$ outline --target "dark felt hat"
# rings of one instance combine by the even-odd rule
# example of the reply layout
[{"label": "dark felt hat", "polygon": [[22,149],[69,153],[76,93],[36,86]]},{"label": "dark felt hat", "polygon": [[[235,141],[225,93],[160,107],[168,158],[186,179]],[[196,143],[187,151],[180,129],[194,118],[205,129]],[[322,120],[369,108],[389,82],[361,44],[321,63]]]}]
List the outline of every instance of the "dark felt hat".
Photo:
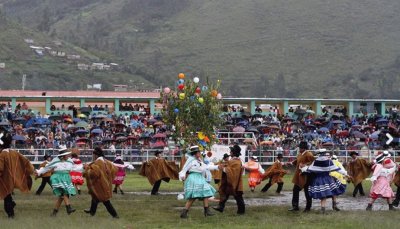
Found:
[{"label": "dark felt hat", "polygon": [[223,160],[224,159],[231,157],[229,155],[225,153],[223,156]]},{"label": "dark felt hat", "polygon": [[232,147],[230,147],[231,153],[234,155],[232,156],[239,157],[241,154],[241,147],[239,145],[235,145]]},{"label": "dark felt hat", "polygon": [[305,141],[301,141],[299,144],[299,148],[302,149],[308,149],[308,143]]},{"label": "dark felt hat", "polygon": [[93,154],[97,155],[99,157],[103,157],[104,155],[103,151],[100,147],[96,147],[93,152]]},{"label": "dark felt hat", "polygon": [[350,156],[355,155],[359,156],[357,155],[359,155],[357,152],[353,151],[351,153],[350,151]]}]

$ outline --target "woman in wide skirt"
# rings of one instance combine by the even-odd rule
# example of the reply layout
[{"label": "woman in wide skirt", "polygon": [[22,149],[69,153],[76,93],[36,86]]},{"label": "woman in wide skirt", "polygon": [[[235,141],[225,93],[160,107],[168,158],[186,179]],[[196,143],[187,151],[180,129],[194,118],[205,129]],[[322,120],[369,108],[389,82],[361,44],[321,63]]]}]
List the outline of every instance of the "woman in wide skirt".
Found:
[{"label": "woman in wide skirt", "polygon": [[204,212],[204,216],[210,216],[215,215],[210,212],[208,204],[208,198],[213,197],[216,191],[205,179],[205,174],[206,170],[215,169],[219,168],[216,166],[209,166],[202,162],[201,158],[201,154],[198,146],[191,146],[190,149],[190,155],[179,175],[180,180],[185,180],[184,188],[186,203],[185,207],[182,212],[180,218],[188,218],[188,212],[191,206],[196,199],[203,200]]}]

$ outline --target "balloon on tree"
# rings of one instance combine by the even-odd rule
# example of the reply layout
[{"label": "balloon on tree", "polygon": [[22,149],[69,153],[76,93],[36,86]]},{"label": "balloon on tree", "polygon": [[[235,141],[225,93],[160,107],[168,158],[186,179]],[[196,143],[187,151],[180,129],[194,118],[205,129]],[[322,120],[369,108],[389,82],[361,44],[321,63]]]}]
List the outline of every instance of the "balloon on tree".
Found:
[{"label": "balloon on tree", "polygon": [[[221,97],[216,95],[219,94],[220,80],[216,83],[210,83],[208,79],[201,84],[199,83],[200,79],[196,77],[192,80],[187,78],[183,84],[179,84],[174,90],[169,88],[161,92],[161,101],[163,105],[162,116],[163,114],[163,120],[170,129],[175,129],[172,137],[184,147],[193,144],[197,144],[200,148],[208,149],[216,142],[215,129],[219,127],[222,123],[220,115],[222,111],[222,104]],[[186,78],[184,74],[180,72],[178,79]]]}]

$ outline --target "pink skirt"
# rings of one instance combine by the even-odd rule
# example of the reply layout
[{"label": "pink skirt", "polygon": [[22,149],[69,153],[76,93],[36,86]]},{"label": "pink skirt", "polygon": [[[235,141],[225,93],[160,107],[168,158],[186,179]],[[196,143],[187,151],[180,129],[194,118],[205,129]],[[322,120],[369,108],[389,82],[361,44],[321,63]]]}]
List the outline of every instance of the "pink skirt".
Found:
[{"label": "pink skirt", "polygon": [[119,169],[116,174],[116,176],[113,181],[113,184],[119,185],[123,184],[125,176],[126,176],[125,170],[123,169]]},{"label": "pink skirt", "polygon": [[380,197],[385,198],[392,198],[395,196],[393,191],[390,185],[390,183],[386,177],[378,177],[378,178],[373,184],[371,187],[370,196],[371,198],[376,199]]}]

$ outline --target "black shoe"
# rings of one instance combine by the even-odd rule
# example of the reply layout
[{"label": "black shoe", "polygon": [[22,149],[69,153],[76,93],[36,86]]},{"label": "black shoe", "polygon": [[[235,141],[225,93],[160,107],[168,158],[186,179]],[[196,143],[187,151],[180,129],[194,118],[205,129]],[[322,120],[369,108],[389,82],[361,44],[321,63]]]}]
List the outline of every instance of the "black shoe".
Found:
[{"label": "black shoe", "polygon": [[183,209],[181,214],[180,217],[181,218],[188,218],[188,210],[187,209]]},{"label": "black shoe", "polygon": [[158,192],[156,193],[151,193],[151,195],[160,195],[160,193]]},{"label": "black shoe", "polygon": [[94,216],[94,214],[89,210],[91,209],[84,209],[83,211],[86,213],[92,215],[90,216]]},{"label": "black shoe", "polygon": [[55,217],[57,215],[58,211],[58,209],[53,209],[53,211],[51,215],[49,216]]},{"label": "black shoe", "polygon": [[81,195],[81,190],[78,190],[78,194]]},{"label": "black shoe", "polygon": [[69,215],[74,212],[77,210],[75,209],[74,209],[70,206],[72,205],[66,205],[66,210],[68,215]]},{"label": "black shoe", "polygon": [[367,208],[365,209],[368,211],[372,211],[372,204],[368,204]]},{"label": "black shoe", "polygon": [[399,205],[399,201],[394,200],[392,204],[394,207],[398,207]]},{"label": "black shoe", "polygon": [[290,209],[288,209],[288,211],[292,211],[293,212],[301,210],[298,208],[300,207],[293,207]]},{"label": "black shoe", "polygon": [[216,215],[210,211],[209,207],[204,207],[204,216],[207,216],[205,217],[210,216]]},{"label": "black shoe", "polygon": [[393,204],[389,204],[389,210],[393,211],[397,211],[396,210],[393,206]]},{"label": "black shoe", "polygon": [[222,213],[224,210],[225,209],[219,206],[217,207],[212,207],[213,209],[217,211]]},{"label": "black shoe", "polygon": [[119,216],[117,215],[112,217],[115,219],[119,219]]},{"label": "black shoe", "polygon": [[244,212],[237,212],[237,215],[244,215],[246,213]]},{"label": "black shoe", "polygon": [[124,191],[122,190],[120,190],[121,195],[124,195]]},{"label": "black shoe", "polygon": [[303,213],[309,213],[311,210],[312,209],[306,208],[303,210]]}]

